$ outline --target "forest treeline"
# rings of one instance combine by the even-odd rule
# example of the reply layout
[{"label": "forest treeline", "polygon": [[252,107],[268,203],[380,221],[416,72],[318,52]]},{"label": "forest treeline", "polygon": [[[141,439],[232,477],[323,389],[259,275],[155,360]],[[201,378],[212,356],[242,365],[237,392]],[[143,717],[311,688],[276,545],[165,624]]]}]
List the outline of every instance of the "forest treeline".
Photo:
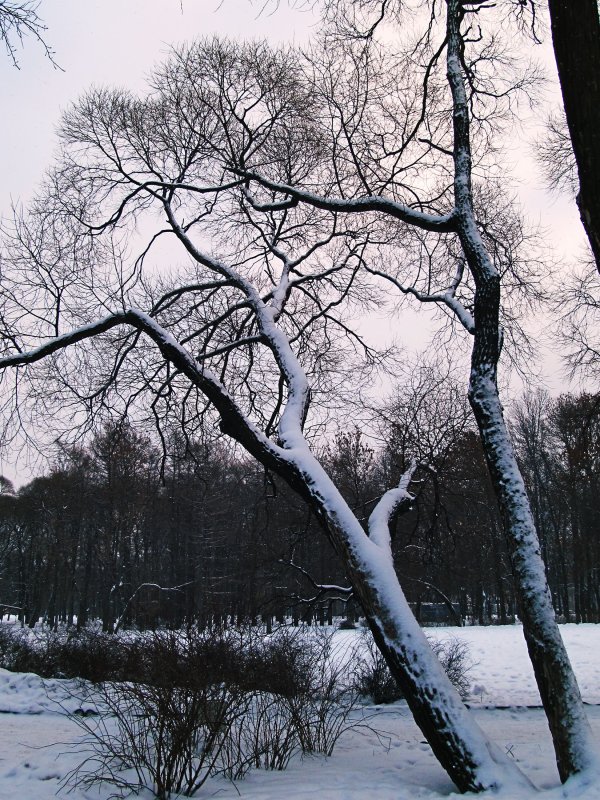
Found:
[{"label": "forest treeline", "polygon": [[[316,518],[282,482],[219,441],[191,442],[172,432],[163,450],[127,423],[108,425],[83,447],[63,447],[50,472],[14,492],[8,480],[0,480],[0,608],[32,626],[41,617],[51,626],[101,620],[104,630],[162,625],[282,619],[326,621],[335,613],[357,614],[344,573]],[[415,403],[415,385],[380,412],[380,448],[353,426],[324,449],[323,458],[347,500],[365,522],[375,501],[408,469],[414,458],[418,464],[411,487],[414,501],[400,509],[393,524],[393,544],[397,570],[406,593],[419,615],[424,603],[444,604],[459,619],[480,624],[512,622],[518,613],[504,531],[479,440],[459,391],[419,382],[420,402]],[[600,395],[564,395],[555,400],[540,392],[527,395],[512,410],[512,433],[536,518],[556,611],[563,620],[600,622]]]}]

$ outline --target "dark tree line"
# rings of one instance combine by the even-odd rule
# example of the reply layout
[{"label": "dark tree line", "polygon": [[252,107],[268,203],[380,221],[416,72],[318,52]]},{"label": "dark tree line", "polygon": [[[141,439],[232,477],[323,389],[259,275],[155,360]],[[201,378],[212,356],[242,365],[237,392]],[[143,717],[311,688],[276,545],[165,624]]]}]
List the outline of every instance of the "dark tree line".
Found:
[{"label": "dark tree line", "polygon": [[540,539],[547,561],[550,582],[557,612],[565,618],[581,622],[600,622],[600,599],[598,575],[600,567],[600,395],[582,394],[578,396],[564,395],[553,401],[543,394],[534,394],[525,398],[516,413],[515,430],[534,511],[541,533]]},{"label": "dark tree line", "polygon": [[[280,620],[288,615],[297,620],[329,622],[334,614],[356,615],[358,607],[345,588],[348,581],[327,539],[314,535],[318,522],[304,504],[278,479],[219,444],[191,443],[173,435],[165,462],[156,446],[128,425],[114,425],[97,434],[87,447],[63,449],[49,474],[35,479],[15,493],[5,480],[0,495],[0,600],[4,613],[17,613],[26,625],[43,618],[51,627],[61,623],[82,625],[99,618],[106,631],[129,626],[184,625],[192,622]],[[415,500],[400,508],[393,525],[393,544],[397,570],[418,617],[430,602],[446,608],[448,620],[511,623],[519,613],[504,530],[480,444],[465,412],[446,391],[441,404],[439,391],[427,393],[412,416],[405,413],[415,398],[405,397],[390,405],[385,423],[390,431],[388,446],[377,452],[356,428],[340,434],[322,455],[346,500],[364,521],[386,486],[405,472],[414,458],[418,463],[410,489]],[[565,621],[600,622],[600,397],[584,394],[556,399],[537,393],[523,398],[513,416],[513,430],[537,523],[556,611]]]}]

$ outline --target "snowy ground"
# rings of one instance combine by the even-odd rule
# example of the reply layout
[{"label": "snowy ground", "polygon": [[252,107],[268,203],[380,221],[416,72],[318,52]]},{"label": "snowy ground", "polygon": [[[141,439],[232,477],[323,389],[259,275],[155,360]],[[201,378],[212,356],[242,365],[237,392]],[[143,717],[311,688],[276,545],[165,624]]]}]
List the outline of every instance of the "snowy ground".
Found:
[{"label": "snowy ground", "polygon": [[[219,778],[205,783],[197,797],[240,798],[247,800],[393,800],[440,800],[453,794],[454,787],[437,763],[403,703],[381,708],[370,724],[380,732],[354,731],[344,736],[331,759],[298,759],[284,772],[255,771],[234,785]],[[559,785],[550,740],[530,666],[519,626],[480,628],[441,628],[428,630],[428,636],[443,639],[453,636],[466,640],[476,665],[471,672],[472,694],[468,702],[488,735],[516,761],[543,793],[506,790],[492,797],[502,800],[527,800],[534,797],[553,800],[566,796]],[[0,670],[0,749],[0,800],[47,800],[54,797],[62,779],[80,760],[75,743],[81,731],[66,715],[56,712],[52,698],[60,688],[60,682],[47,681],[45,687],[37,676],[10,673]],[[600,625],[567,625],[561,627],[588,709],[592,726],[600,740]],[[107,800],[111,790],[76,790],[69,795],[74,800]],[[600,785],[570,788],[569,797],[600,800]],[[340,643],[353,640],[354,632],[339,633]]]}]

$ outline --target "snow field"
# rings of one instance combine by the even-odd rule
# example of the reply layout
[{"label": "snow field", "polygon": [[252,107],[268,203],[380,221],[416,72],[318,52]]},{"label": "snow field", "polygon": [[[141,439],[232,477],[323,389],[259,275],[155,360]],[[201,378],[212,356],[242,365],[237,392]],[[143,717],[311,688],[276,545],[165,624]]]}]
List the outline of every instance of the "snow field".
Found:
[{"label": "snow field", "polygon": [[[358,729],[343,736],[331,758],[296,758],[285,772],[254,771],[235,785],[220,778],[209,779],[196,797],[243,798],[247,800],[434,800],[455,796],[455,788],[435,759],[403,702],[391,706],[366,709],[373,730]],[[499,800],[558,800],[565,797],[600,800],[600,785],[561,787],[557,776],[550,739],[543,711],[537,707],[539,699],[520,626],[480,628],[434,628],[426,630],[428,636],[439,640],[454,636],[468,642],[474,664],[471,674],[472,692],[468,700],[480,725],[497,745],[515,760],[542,792],[507,789],[490,797]],[[59,788],[61,779],[83,759],[75,744],[82,732],[72,720],[55,709],[64,681],[45,681],[33,675],[0,671],[0,761],[0,800],[51,800]],[[564,625],[561,629],[587,704],[600,704],[600,625]],[[97,790],[77,789],[67,796],[77,800],[107,800],[112,791],[107,786]],[[358,637],[354,631],[336,633],[340,653],[348,653]],[[600,706],[591,705],[587,708],[595,735],[600,738]],[[152,798],[151,792],[142,792],[142,800]]]}]

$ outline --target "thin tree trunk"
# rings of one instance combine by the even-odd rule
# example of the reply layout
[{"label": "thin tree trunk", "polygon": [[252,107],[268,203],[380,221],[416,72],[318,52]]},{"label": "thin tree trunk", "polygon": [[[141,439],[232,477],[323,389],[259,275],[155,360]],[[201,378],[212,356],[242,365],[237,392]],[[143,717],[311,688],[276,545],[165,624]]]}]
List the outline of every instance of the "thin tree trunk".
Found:
[{"label": "thin tree trunk", "polygon": [[500,505],[507,521],[508,536],[524,633],[542,701],[552,734],[559,773],[563,781],[591,765],[593,749],[591,729],[586,717],[576,680],[557,626],[538,541],[525,490],[509,440],[496,387],[481,368],[474,364],[471,377],[470,398],[482,439],[484,449]]}]

